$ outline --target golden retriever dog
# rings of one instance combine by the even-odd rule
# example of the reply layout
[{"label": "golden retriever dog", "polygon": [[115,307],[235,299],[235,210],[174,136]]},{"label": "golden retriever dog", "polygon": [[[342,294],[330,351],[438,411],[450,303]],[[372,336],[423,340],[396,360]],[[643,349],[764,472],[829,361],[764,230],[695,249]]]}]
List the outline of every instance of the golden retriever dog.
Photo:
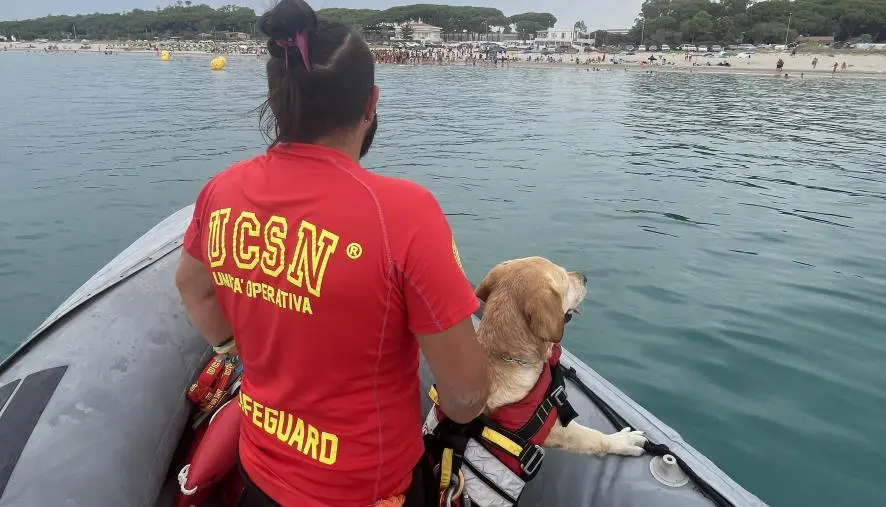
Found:
[{"label": "golden retriever dog", "polygon": [[[488,414],[501,407],[523,400],[536,384],[551,355],[553,345],[562,341],[568,314],[579,313],[579,307],[587,293],[587,278],[579,272],[569,272],[545,258],[532,257],[503,262],[491,270],[475,290],[477,297],[486,303],[478,331],[478,338],[487,353],[490,379],[490,394],[486,408]],[[600,455],[613,454],[636,456],[643,454],[643,446],[646,440],[642,432],[625,428],[620,432],[608,435],[581,425],[574,421],[563,427],[558,419],[542,447],[556,448],[575,453]]]}]

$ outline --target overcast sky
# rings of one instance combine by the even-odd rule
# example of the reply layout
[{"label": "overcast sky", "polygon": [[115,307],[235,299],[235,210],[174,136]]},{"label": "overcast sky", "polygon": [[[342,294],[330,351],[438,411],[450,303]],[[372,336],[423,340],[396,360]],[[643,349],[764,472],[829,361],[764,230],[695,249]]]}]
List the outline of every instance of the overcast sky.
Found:
[{"label": "overcast sky", "polygon": [[[328,7],[367,8],[383,9],[395,5],[405,5],[417,3],[432,3],[481,6],[500,8],[506,15],[530,11],[552,12],[558,19],[557,27],[571,27],[574,22],[580,19],[585,21],[589,29],[613,29],[630,27],[639,10],[642,0],[431,0],[307,0],[316,9]],[[171,4],[169,0],[0,0],[0,20],[26,19],[54,14],[72,14],[98,12],[118,12],[135,8],[150,9]],[[226,4],[249,5],[259,13],[265,10],[274,0],[195,0],[195,3],[205,3],[215,6]]]}]

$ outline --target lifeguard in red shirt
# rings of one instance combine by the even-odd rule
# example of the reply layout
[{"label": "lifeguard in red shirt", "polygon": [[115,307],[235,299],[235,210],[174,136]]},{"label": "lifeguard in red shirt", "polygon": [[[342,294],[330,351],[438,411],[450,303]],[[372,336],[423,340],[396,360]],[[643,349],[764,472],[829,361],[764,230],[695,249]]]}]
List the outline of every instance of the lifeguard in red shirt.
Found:
[{"label": "lifeguard in red shirt", "polygon": [[465,423],[482,412],[488,389],[484,359],[470,320],[479,305],[462,270],[450,228],[436,200],[427,190],[412,182],[371,174],[358,161],[369,150],[377,124],[373,59],[363,39],[348,26],[317,20],[311,8],[301,0],[284,0],[261,18],[260,28],[269,38],[268,107],[272,145],[265,154],[237,164],[217,175],[199,193],[176,280],[190,317],[212,345],[223,346],[233,336],[245,370],[239,404],[243,419],[240,441],[240,458],[247,486],[241,505],[330,506],[370,506],[380,501],[419,506],[437,491],[422,491],[424,475],[418,368],[421,348],[435,376],[443,408],[449,417]]}]

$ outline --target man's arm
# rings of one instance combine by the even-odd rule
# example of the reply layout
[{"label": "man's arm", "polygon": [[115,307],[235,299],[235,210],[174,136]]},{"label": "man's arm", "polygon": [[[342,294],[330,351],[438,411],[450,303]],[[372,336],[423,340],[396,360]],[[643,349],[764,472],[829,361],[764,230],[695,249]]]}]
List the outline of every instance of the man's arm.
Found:
[{"label": "man's arm", "polygon": [[221,345],[231,337],[231,329],[218,303],[215,293],[214,282],[205,265],[183,249],[181,259],[176,274],[176,284],[189,317],[205,338],[213,346]]},{"label": "man's arm", "polygon": [[419,345],[432,372],[436,381],[440,407],[447,417],[458,423],[467,423],[482,414],[487,400],[489,386],[486,357],[484,352],[477,339],[471,318],[465,320],[444,331],[432,335],[418,336]]},{"label": "man's arm", "polygon": [[414,334],[435,378],[441,408],[448,417],[457,422],[467,423],[482,413],[487,399],[489,386],[485,352],[478,341],[471,317],[480,305],[463,271],[451,230],[443,212],[433,195],[423,188],[416,186],[401,194],[409,196],[400,202],[408,207],[408,221],[402,227],[407,231],[404,235],[405,260],[402,274],[409,329]]}]

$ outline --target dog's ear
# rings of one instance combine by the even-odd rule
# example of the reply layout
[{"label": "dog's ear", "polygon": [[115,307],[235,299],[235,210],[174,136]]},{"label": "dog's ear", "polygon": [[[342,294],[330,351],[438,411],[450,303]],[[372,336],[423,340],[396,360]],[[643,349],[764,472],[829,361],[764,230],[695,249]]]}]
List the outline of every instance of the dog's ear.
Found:
[{"label": "dog's ear", "polygon": [[477,286],[475,289],[475,293],[476,297],[486,303],[488,298],[503,275],[504,271],[504,264],[499,264],[492,269]]},{"label": "dog's ear", "polygon": [[557,343],[562,340],[565,326],[565,315],[562,308],[561,296],[551,287],[546,287],[533,293],[524,303],[524,314],[529,327],[534,335],[546,341]]}]

